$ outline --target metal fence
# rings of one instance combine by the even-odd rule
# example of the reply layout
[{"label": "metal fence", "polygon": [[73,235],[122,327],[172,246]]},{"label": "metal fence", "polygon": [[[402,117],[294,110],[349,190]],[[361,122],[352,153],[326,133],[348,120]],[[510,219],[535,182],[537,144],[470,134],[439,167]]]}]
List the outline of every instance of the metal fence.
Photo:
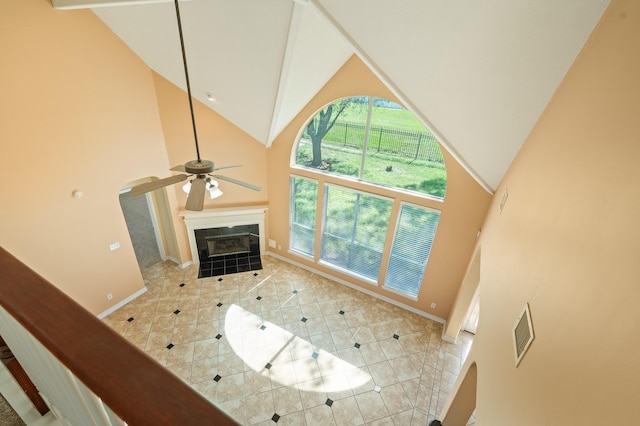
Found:
[{"label": "metal fence", "polygon": [[[433,135],[429,131],[422,132],[410,131],[385,127],[378,127],[372,126],[369,133],[368,152],[390,154],[403,157],[412,160],[419,160],[444,163],[444,159],[439,144]],[[323,139],[323,143],[359,149],[363,147],[365,135],[365,125],[345,122],[336,122],[330,131]]]}]

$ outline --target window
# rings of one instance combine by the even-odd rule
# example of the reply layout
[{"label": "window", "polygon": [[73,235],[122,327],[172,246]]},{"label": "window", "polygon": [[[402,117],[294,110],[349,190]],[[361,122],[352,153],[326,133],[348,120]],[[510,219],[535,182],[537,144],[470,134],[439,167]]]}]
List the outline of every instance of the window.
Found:
[{"label": "window", "polygon": [[291,209],[290,218],[290,248],[305,255],[314,256],[317,200],[317,191],[318,185],[317,181],[298,177],[292,176],[290,180],[291,191],[291,198],[290,205]]},{"label": "window", "polygon": [[443,156],[439,144],[433,135],[412,113],[396,103],[382,98],[362,97],[353,97],[336,101],[322,109],[306,124],[296,147],[296,165],[321,172],[347,176],[371,183],[425,194],[442,199],[446,189],[446,173]]},{"label": "window", "polygon": [[322,235],[322,250],[321,259],[326,262],[338,267],[357,274],[377,282],[392,204],[392,200],[359,192],[346,188],[328,185],[325,192],[326,198],[324,216],[324,227]]},{"label": "window", "polygon": [[402,203],[401,210],[398,218],[390,255],[390,259],[384,286],[412,298],[417,298],[425,268],[427,264],[440,216],[440,212],[426,208]]},{"label": "window", "polygon": [[[291,167],[301,176],[290,175],[290,248],[292,253],[311,257],[316,262],[408,298],[417,300],[439,221],[440,211],[417,204],[415,200],[422,198],[428,206],[444,199],[447,181],[444,160],[439,144],[434,137],[411,112],[391,101],[372,97],[353,97],[331,103],[315,114],[301,129],[299,141],[294,145]],[[317,244],[319,253],[313,249]]]}]

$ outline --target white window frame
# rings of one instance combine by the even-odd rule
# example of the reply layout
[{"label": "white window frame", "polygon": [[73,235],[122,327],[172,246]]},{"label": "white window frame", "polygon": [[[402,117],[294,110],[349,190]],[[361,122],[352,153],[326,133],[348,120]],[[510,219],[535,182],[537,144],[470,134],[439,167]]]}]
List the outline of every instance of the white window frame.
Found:
[{"label": "white window frame", "polygon": [[[343,191],[347,191],[354,194],[358,194],[376,198],[388,201],[391,203],[391,210],[393,207],[394,199],[377,194],[359,190],[346,186],[326,182],[324,186],[325,187],[323,200],[322,219],[322,228],[319,235],[321,239],[320,244],[320,252],[318,255],[318,263],[329,268],[357,278],[366,282],[371,285],[378,286],[379,277],[383,263],[381,262],[378,269],[378,274],[375,279],[353,270],[342,267],[324,259],[323,258],[325,230],[326,226],[327,208],[329,189],[332,187]],[[381,260],[384,256],[386,244],[386,236],[380,252]]]},{"label": "white window frame", "polygon": [[294,223],[294,209],[296,205],[295,200],[296,193],[294,190],[294,179],[302,179],[316,184],[316,201],[315,216],[317,222],[317,217],[318,211],[317,207],[319,183],[317,179],[316,179],[290,174],[290,189],[289,212],[290,217],[289,224],[289,252],[301,256],[311,259],[315,259],[315,247],[317,236],[317,230],[314,223],[313,232],[314,235],[313,240],[312,253],[307,253],[299,249],[292,247],[291,243],[294,239],[294,225],[304,228],[311,229],[304,225],[298,223]]}]

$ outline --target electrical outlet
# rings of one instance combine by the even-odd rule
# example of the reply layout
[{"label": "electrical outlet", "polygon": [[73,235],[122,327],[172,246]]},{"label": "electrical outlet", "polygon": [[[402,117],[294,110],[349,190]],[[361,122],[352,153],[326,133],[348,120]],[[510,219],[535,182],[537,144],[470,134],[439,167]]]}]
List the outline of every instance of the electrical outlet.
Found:
[{"label": "electrical outlet", "polygon": [[268,242],[269,247],[272,248],[276,248],[276,241],[271,239],[269,239]]},{"label": "electrical outlet", "polygon": [[435,303],[431,303],[430,307],[432,308],[430,309],[435,309],[436,307],[436,303],[434,302]]},{"label": "electrical outlet", "polygon": [[120,243],[118,242],[116,242],[111,244],[110,243],[109,247],[111,251],[113,251],[119,248],[120,248]]},{"label": "electrical outlet", "polygon": [[113,298],[113,297],[112,293],[108,293],[106,297],[107,297],[107,300],[112,300]]}]

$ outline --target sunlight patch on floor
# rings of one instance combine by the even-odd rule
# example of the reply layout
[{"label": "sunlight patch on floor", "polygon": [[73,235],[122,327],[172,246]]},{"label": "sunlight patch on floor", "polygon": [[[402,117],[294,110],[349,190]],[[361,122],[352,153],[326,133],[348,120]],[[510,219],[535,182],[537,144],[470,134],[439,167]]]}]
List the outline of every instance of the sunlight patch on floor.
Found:
[{"label": "sunlight patch on floor", "polygon": [[277,383],[287,386],[293,386],[302,391],[323,392],[335,392],[357,388],[372,380],[371,376],[359,368],[323,349],[318,347],[275,324],[264,320],[234,303],[227,311],[225,319],[225,335],[236,355],[255,371]]}]

